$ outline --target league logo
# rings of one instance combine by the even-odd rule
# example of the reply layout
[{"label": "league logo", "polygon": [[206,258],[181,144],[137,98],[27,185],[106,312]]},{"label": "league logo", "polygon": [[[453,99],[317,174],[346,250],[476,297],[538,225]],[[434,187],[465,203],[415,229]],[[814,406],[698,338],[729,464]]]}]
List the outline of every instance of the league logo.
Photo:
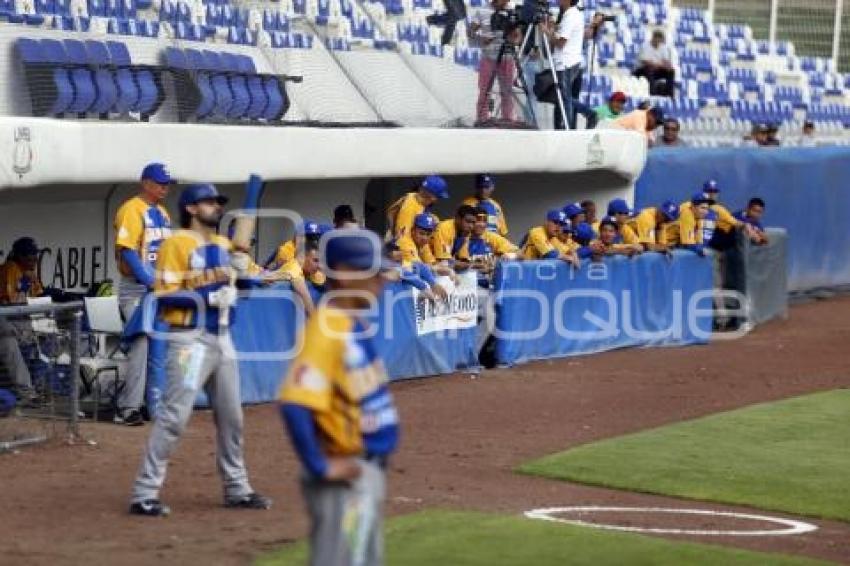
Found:
[{"label": "league logo", "polygon": [[18,176],[20,181],[23,179],[24,175],[30,172],[32,168],[33,154],[31,143],[31,133],[29,127],[17,127],[14,131],[14,139],[15,143],[13,148],[12,165],[13,170]]}]

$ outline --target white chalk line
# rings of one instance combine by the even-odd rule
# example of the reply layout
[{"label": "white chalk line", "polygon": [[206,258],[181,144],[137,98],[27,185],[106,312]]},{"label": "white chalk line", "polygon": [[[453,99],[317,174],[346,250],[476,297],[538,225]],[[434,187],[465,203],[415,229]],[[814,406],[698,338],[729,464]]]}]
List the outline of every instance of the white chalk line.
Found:
[{"label": "white chalk line", "polygon": [[[753,514],[699,509],[666,508],[656,507],[620,507],[598,506],[569,506],[536,509],[523,513],[527,518],[583,526],[600,529],[639,533],[662,534],[681,534],[703,536],[786,536],[807,533],[819,529],[815,525],[801,521]],[[726,517],[773,523],[787,527],[782,529],[762,530],[730,530],[662,528],[640,527],[589,522],[583,520],[558,517],[552,515],[570,512],[592,512],[657,513]]]}]

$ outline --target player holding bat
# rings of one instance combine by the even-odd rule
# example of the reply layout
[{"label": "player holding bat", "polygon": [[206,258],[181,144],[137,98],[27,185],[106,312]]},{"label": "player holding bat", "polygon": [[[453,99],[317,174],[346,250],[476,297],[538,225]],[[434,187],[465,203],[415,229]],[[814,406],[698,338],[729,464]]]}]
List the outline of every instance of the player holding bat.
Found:
[{"label": "player holding bat", "polygon": [[202,388],[208,396],[217,428],[217,463],[224,485],[224,506],[234,508],[269,509],[272,503],[270,499],[255,492],[249,482],[243,455],[243,422],[237,361],[232,355],[229,330],[237,297],[235,285],[237,279],[247,275],[243,253],[249,247],[255,216],[248,211],[256,210],[262,190],[262,180],[253,174],[248,182],[245,209],[237,218],[233,242],[216,233],[227,201],[211,184],[191,184],[182,193],[179,201],[181,229],[162,243],[157,261],[154,288],[158,303],[158,314],[170,327],[168,338],[167,385],[132,491],[130,514],[147,516],[166,516],[171,510],[159,500],[159,492],[164,482],[169,459],[188,423],[198,393]]}]

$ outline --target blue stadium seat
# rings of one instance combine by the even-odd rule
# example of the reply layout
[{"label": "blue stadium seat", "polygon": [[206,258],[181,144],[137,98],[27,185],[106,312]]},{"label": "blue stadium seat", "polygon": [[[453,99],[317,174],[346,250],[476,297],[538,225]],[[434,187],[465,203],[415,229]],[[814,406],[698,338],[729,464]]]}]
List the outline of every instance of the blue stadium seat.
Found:
[{"label": "blue stadium seat", "polygon": [[97,88],[97,99],[94,105],[94,111],[103,116],[111,112],[118,112],[119,90],[114,72],[111,66],[111,59],[107,48],[103,43],[91,40],[86,40],[85,47],[89,64],[94,67],[95,81]]},{"label": "blue stadium seat", "polygon": [[279,120],[288,108],[288,102],[285,98],[285,94],[283,90],[282,85],[278,78],[273,76],[267,76],[263,78],[263,84],[265,92],[268,98],[268,103],[263,113],[263,118],[268,121]]},{"label": "blue stadium seat", "polygon": [[246,81],[246,77],[241,74],[240,69],[239,56],[228,53],[222,53],[220,57],[222,64],[222,69],[228,72],[231,90],[233,94],[233,105],[230,110],[230,118],[237,119],[245,118],[248,109],[251,103],[251,100]]},{"label": "blue stadium seat", "polygon": [[64,50],[58,44],[58,50],[54,44],[49,51],[45,45],[36,40],[28,38],[19,38],[15,44],[25,69],[32,103],[33,115],[38,116],[55,116],[60,117],[67,111],[74,98],[73,87],[67,69],[62,66],[66,61]]},{"label": "blue stadium seat", "polygon": [[227,119],[231,117],[231,111],[234,104],[234,96],[229,81],[218,54],[208,50],[204,50],[203,55],[207,69],[211,72],[211,76],[210,80],[215,94],[215,113],[218,117]]},{"label": "blue stadium seat", "polygon": [[[97,98],[97,92],[92,71],[88,68],[88,57],[83,43],[77,40],[67,39],[63,41],[68,64],[72,66],[70,70],[71,79],[74,86],[75,96],[69,110],[82,115],[94,110],[93,106]],[[45,42],[54,40],[41,40]]]},{"label": "blue stadium seat", "polygon": [[255,120],[262,118],[268,105],[269,100],[265,90],[263,77],[257,75],[255,66],[251,57],[242,55],[238,56],[240,72],[247,76],[247,85],[250,97],[250,103],[245,115],[250,119]]},{"label": "blue stadium seat", "polygon": [[161,93],[157,80],[152,69],[148,67],[132,65],[128,48],[124,43],[113,41],[107,41],[106,44],[112,59],[113,65],[129,69],[138,88],[138,99],[131,111],[139,113],[144,121],[146,119],[157,110],[162,101]]},{"label": "blue stadium seat", "polygon": [[194,49],[186,49],[185,53],[188,68],[194,71],[194,77],[196,86],[199,92],[200,100],[198,105],[194,112],[195,117],[202,120],[211,116],[215,109],[215,103],[216,99],[214,90],[211,83],[210,75],[207,69],[206,61],[201,52]]}]

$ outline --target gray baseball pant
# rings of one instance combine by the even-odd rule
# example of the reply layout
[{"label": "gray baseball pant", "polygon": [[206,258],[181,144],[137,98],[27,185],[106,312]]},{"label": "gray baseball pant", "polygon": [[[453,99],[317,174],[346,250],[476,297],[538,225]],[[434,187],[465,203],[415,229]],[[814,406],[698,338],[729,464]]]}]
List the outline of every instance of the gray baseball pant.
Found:
[{"label": "gray baseball pant", "polygon": [[[118,395],[117,406],[120,411],[137,410],[143,405],[147,374],[148,336],[141,334],[132,339],[127,356],[128,360],[123,378],[123,386]],[[122,292],[127,284],[122,279],[121,286],[122,293],[119,299],[119,305],[125,321],[129,321],[140,302],[141,296],[134,291]]]},{"label": "gray baseball pant", "polygon": [[165,478],[168,461],[189,421],[198,392],[203,388],[209,399],[217,431],[217,467],[223,481],[225,498],[237,498],[254,492],[249,483],[243,455],[243,423],[237,362],[222,345],[230,345],[230,333],[218,335],[205,331],[172,331],[169,340],[169,351],[167,365],[168,383],[146,446],[144,457],[133,487],[132,503],[157,498]]},{"label": "gray baseball pant", "polygon": [[385,472],[377,463],[361,460],[362,475],[354,482],[330,482],[307,477],[302,479],[302,489],[311,519],[310,546],[310,566],[380,566],[384,564],[383,547],[383,509],[386,491]]},{"label": "gray baseball pant", "polygon": [[28,368],[21,353],[14,328],[5,318],[0,318],[0,365],[8,372],[12,382],[17,388],[24,389],[28,389],[32,387],[31,378]]}]

